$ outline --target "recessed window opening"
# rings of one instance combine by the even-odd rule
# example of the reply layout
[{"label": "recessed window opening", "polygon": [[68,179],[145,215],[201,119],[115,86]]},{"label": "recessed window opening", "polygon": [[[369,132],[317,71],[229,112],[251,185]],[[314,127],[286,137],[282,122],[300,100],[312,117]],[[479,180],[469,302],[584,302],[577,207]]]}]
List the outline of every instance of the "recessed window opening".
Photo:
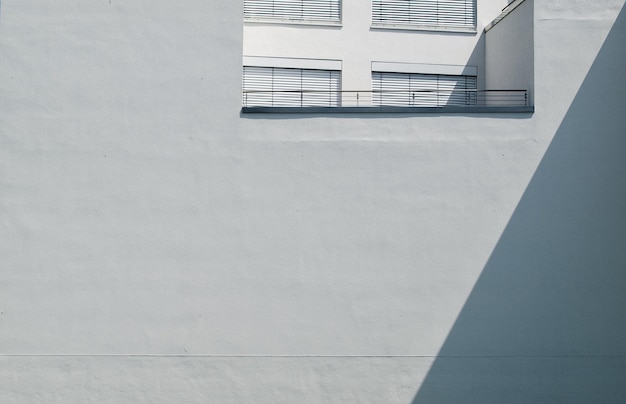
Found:
[{"label": "recessed window opening", "polygon": [[372,0],[372,21],[373,25],[429,27],[476,29],[476,0]]},{"label": "recessed window opening", "polygon": [[244,0],[244,18],[248,20],[260,19],[265,20],[313,22],[340,22],[341,18],[341,0]]},{"label": "recessed window opening", "polygon": [[341,72],[337,70],[307,69],[273,67],[243,66],[243,98],[242,102],[244,107],[337,107],[341,105]]},{"label": "recessed window opening", "polygon": [[476,106],[477,96],[477,83],[476,76],[460,75],[425,74],[409,73],[377,72],[372,72],[372,87],[373,91],[372,102],[373,106],[430,106],[434,107],[443,106]]}]

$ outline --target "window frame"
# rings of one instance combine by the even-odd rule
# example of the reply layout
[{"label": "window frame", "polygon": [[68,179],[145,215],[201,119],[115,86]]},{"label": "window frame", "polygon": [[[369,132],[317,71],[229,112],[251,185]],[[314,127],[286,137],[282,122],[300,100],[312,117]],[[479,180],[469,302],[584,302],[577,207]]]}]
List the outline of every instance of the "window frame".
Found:
[{"label": "window frame", "polygon": [[[242,108],[313,108],[317,107],[330,108],[341,108],[342,70],[342,62],[337,60],[298,59],[244,56],[242,72]],[[255,90],[259,92],[257,99],[263,101],[267,95],[262,94],[266,91],[271,94],[271,98],[262,102],[249,101],[251,97],[247,94],[254,94]],[[252,85],[248,86],[246,70],[257,75],[252,81]],[[328,85],[327,99],[324,90],[316,90]],[[278,101],[275,102],[275,96],[278,92]],[[328,77],[323,76],[328,73]]]},{"label": "window frame", "polygon": [[[319,2],[328,2],[330,7],[336,2],[336,9],[329,12],[329,18],[307,18],[302,14],[299,18],[294,14],[290,16],[288,12],[280,14],[274,15],[270,13],[265,14],[261,12],[256,15],[247,15],[246,11],[248,3],[257,2],[268,2],[272,0],[244,0],[244,23],[252,23],[300,25],[336,26],[342,26],[343,6],[343,0],[315,0]],[[286,2],[299,3],[303,4],[305,0],[281,0]],[[260,8],[263,8],[261,4]]]},{"label": "window frame", "polygon": [[[384,1],[405,1],[410,2],[415,0],[371,0],[371,28],[377,30],[384,30],[388,29],[395,30],[439,31],[455,32],[462,33],[469,33],[473,34],[477,33],[478,7],[478,0],[462,0],[466,6],[470,2],[472,9],[470,14],[473,23],[467,24],[434,23],[403,21],[399,20],[394,22],[393,19],[384,22],[382,17],[377,18],[377,6],[382,8]],[[399,15],[406,15],[408,11],[403,11],[402,13],[398,12]],[[439,19],[440,14],[436,13],[435,19]],[[428,0],[437,4],[439,0]],[[455,0],[440,0],[442,1],[450,2]],[[408,9],[411,7],[409,2]],[[409,20],[411,19],[409,11]]]},{"label": "window frame", "polygon": [[[476,106],[477,75],[461,74],[417,73],[372,71],[372,106],[377,107],[470,107]],[[387,77],[387,84],[384,83],[383,77]],[[458,83],[463,85],[457,87]]]}]

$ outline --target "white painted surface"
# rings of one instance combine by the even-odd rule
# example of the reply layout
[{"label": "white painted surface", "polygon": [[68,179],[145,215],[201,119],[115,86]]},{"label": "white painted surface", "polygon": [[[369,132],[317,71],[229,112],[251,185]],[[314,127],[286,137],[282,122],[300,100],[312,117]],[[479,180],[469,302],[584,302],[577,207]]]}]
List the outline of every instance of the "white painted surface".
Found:
[{"label": "white painted surface", "polygon": [[243,56],[243,62],[244,66],[267,67],[290,68],[310,69],[333,70],[341,70],[341,60],[322,60],[318,59],[296,58],[261,57],[247,56]]},{"label": "white painted surface", "polygon": [[[0,11],[0,339],[2,393],[7,402],[180,402],[321,402],[405,402],[438,396],[437,386],[457,386],[448,402],[474,396],[476,402],[588,402],[599,393],[605,402],[622,402],[624,365],[623,244],[626,234],[622,211],[625,194],[621,104],[626,92],[620,78],[599,94],[583,84],[589,72],[597,89],[597,75],[619,71],[625,56],[613,43],[623,32],[623,23],[610,34],[624,0],[538,2],[535,6],[535,76],[537,113],[529,115],[241,116],[242,8],[239,2],[140,0],[106,2],[3,0]],[[471,337],[467,346],[455,345],[456,337],[490,330],[470,312],[485,284],[483,270],[508,251],[500,236],[511,234],[509,219],[540,210],[527,199],[543,202],[567,232],[549,229],[551,215],[532,219],[520,238],[528,246],[510,251],[519,263],[545,265],[546,279],[531,270],[523,288],[488,289],[482,301],[491,302],[510,295],[523,302],[516,313],[533,326],[524,345],[509,324],[487,350]],[[344,69],[365,59],[465,65],[472,51],[442,52],[452,37],[441,37],[430,57],[399,58],[383,50],[395,33],[377,32],[367,41],[376,52],[351,59],[320,52],[317,56],[344,60]],[[560,186],[532,177],[556,134],[565,147],[541,165],[563,174],[573,161],[586,163]],[[310,46],[289,27],[279,28],[286,46]],[[566,113],[573,104],[576,113],[597,117],[582,125]],[[449,369],[436,357],[442,348],[451,352]],[[136,354],[174,355],[178,358],[136,358]],[[502,319],[496,310],[483,313],[482,319]],[[323,44],[334,42],[330,34],[316,37]],[[199,358],[192,355],[224,355],[220,360]],[[560,260],[573,245],[579,254]],[[416,44],[414,55],[431,48]],[[589,199],[575,191],[590,188]],[[547,247],[533,251],[532,240]],[[600,51],[606,38],[611,52]],[[563,277],[561,261],[572,276]],[[601,277],[589,276],[591,266]]]},{"label": "white painted surface", "polygon": [[534,0],[525,0],[506,16],[503,20],[488,31],[485,36],[486,44],[486,87],[491,90],[521,89],[528,90],[529,104],[533,106],[534,82],[534,15],[533,8]]},{"label": "white painted surface", "polygon": [[470,65],[479,67],[479,88],[484,88],[484,44],[481,33],[483,29],[507,4],[506,0],[478,0],[477,32],[457,33],[419,30],[387,29],[372,29],[371,4],[368,0],[343,0],[342,27],[325,26],[312,26],[277,24],[245,24],[244,29],[244,42],[243,55],[250,56],[298,57],[343,60],[343,74],[342,81],[343,89],[347,91],[367,91],[371,89],[371,72],[370,67],[372,61],[443,65]]}]

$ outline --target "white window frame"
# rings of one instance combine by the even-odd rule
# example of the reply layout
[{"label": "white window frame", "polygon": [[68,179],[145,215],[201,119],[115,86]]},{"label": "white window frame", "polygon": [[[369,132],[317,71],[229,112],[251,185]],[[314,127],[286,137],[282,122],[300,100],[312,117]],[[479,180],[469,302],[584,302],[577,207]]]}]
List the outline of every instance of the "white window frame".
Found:
[{"label": "white window frame", "polygon": [[244,0],[244,22],[249,23],[259,22],[264,23],[295,24],[318,25],[329,25],[334,26],[341,25],[342,15],[342,0]]},{"label": "white window frame", "polygon": [[242,99],[243,107],[297,107],[301,108],[314,107],[331,107],[335,108],[341,106],[341,61],[333,60],[299,59],[243,56]]},{"label": "white window frame", "polygon": [[[372,12],[372,28],[415,30],[428,30],[475,33],[477,29],[477,0],[371,0]],[[462,11],[462,15],[457,14]]]},{"label": "white window frame", "polygon": [[[441,65],[383,62],[372,62],[372,105],[377,107],[384,106],[413,107],[441,107],[452,106],[467,107],[476,105],[477,97],[477,66]],[[383,84],[384,78],[388,82]]]}]

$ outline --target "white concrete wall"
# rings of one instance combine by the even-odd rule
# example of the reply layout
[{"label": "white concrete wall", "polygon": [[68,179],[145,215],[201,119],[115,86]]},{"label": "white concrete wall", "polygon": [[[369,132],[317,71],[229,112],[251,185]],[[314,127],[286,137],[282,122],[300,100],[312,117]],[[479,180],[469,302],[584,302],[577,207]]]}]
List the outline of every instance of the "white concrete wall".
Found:
[{"label": "white concrete wall", "polygon": [[529,104],[533,106],[534,72],[534,15],[533,6],[534,0],[525,0],[507,15],[503,20],[488,31],[485,36],[486,48],[486,87],[491,90],[521,89],[528,91]]},{"label": "white concrete wall", "polygon": [[343,0],[342,27],[330,26],[326,27],[280,24],[269,24],[247,23],[244,28],[244,42],[243,53],[247,56],[264,56],[342,60],[342,89],[348,91],[371,91],[371,61],[451,65],[470,65],[479,67],[479,87],[484,89],[484,45],[482,35],[483,28],[507,5],[506,0],[478,0],[477,9],[477,33],[459,33],[435,31],[372,28],[371,2],[364,0]]},{"label": "white concrete wall", "polygon": [[[0,14],[0,394],[6,402],[409,402],[413,399],[434,402],[545,402],[559,401],[588,402],[597,392],[605,402],[623,402],[624,340],[623,248],[626,232],[622,211],[625,195],[621,102],[626,95],[623,80],[597,81],[623,67],[623,47],[614,43],[623,33],[622,0],[580,1],[555,0],[536,5],[536,113],[532,115],[289,115],[241,115],[242,4],[215,0],[164,1],[2,0]],[[509,280],[491,289],[494,262],[508,256],[524,265]],[[506,318],[529,324],[526,335]],[[532,175],[556,167],[557,177]],[[570,117],[596,117],[584,124]],[[508,332],[480,335],[498,327]],[[577,252],[558,266],[567,251]],[[555,138],[558,152],[547,152]]]}]

